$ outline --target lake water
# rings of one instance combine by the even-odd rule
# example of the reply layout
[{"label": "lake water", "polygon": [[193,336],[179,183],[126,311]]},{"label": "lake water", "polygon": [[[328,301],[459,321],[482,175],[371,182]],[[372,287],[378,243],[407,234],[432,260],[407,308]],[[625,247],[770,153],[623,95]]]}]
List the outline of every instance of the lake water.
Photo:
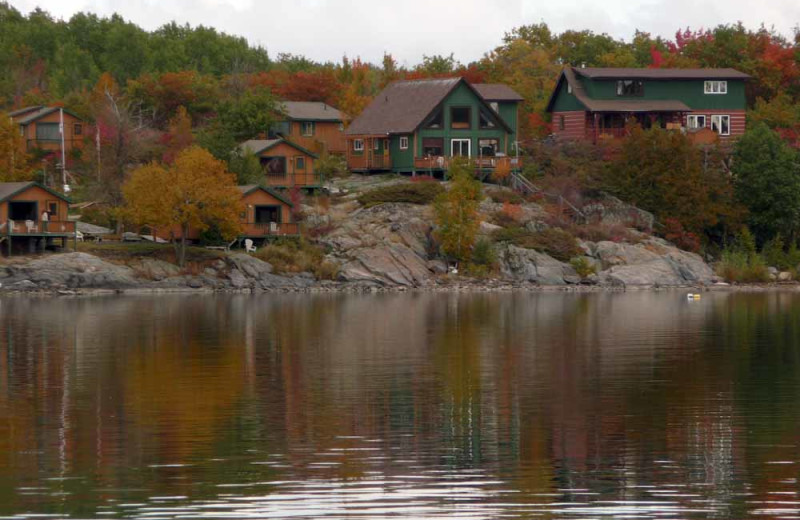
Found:
[{"label": "lake water", "polygon": [[380,519],[415,518],[800,518],[800,292],[706,293],[700,301],[688,301],[683,291],[585,294],[560,293],[330,295],[118,296],[87,299],[0,299],[0,517],[51,515],[60,517]]}]

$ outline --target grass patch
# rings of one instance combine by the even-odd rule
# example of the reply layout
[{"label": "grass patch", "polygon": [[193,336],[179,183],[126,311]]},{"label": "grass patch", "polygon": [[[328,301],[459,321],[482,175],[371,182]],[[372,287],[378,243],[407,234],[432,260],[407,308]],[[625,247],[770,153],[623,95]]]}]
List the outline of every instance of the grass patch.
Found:
[{"label": "grass patch", "polygon": [[579,246],[577,240],[572,234],[565,230],[557,228],[550,228],[536,232],[532,232],[522,227],[514,227],[497,230],[493,233],[494,241],[507,242],[522,248],[532,249],[543,252],[562,262],[568,262],[574,257],[583,255],[584,251]]},{"label": "grass patch", "polygon": [[320,247],[302,238],[298,240],[288,239],[282,239],[259,248],[255,256],[271,264],[276,274],[289,274],[305,272],[310,272],[318,279],[333,280],[337,278],[339,273],[339,266],[335,263],[325,260],[325,251]]},{"label": "grass patch", "polygon": [[380,204],[397,202],[423,205],[432,203],[435,198],[445,190],[439,182],[404,182],[396,184],[376,188],[361,194],[358,198],[359,203],[366,207],[371,207]]}]

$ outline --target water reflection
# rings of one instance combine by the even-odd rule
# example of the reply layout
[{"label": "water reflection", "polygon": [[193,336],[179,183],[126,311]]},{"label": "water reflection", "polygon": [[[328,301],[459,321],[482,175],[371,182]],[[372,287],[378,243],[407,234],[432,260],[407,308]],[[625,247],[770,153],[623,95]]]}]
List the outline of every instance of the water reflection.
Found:
[{"label": "water reflection", "polygon": [[800,516],[797,488],[800,394],[800,293],[707,294],[701,302],[687,302],[681,292],[620,294],[440,294],[107,297],[90,300],[0,298],[0,515],[43,514],[76,516],[322,518],[528,518],[532,517],[721,518]]}]

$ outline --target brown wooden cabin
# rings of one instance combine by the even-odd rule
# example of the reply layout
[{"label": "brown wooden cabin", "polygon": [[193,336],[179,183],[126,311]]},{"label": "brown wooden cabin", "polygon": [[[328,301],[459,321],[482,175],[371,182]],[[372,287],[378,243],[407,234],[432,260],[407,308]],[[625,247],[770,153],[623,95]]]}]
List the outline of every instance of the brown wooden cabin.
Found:
[{"label": "brown wooden cabin", "polygon": [[0,184],[0,241],[6,254],[10,255],[14,252],[33,253],[58,244],[65,248],[68,239],[77,240],[76,223],[68,220],[69,199],[61,194],[35,182],[9,182]]},{"label": "brown wooden cabin", "polygon": [[61,152],[62,137],[60,131],[60,125],[63,110],[64,135],[63,140],[65,153],[69,154],[74,149],[79,149],[83,147],[84,139],[88,129],[86,123],[78,116],[69,110],[58,107],[32,106],[13,111],[9,114],[12,119],[20,128],[21,135],[25,138],[28,150],[32,151],[37,149],[57,154]]},{"label": "brown wooden cabin", "polygon": [[285,120],[272,126],[269,138],[277,138],[281,137],[291,141],[316,154],[321,155],[327,153],[338,155],[345,155],[347,147],[344,129],[344,122],[347,116],[335,108],[322,102],[303,102],[287,101],[281,103],[281,110],[286,116]]},{"label": "brown wooden cabin", "polygon": [[[248,238],[261,243],[270,237],[288,236],[300,236],[299,224],[292,222],[292,211],[293,203],[282,194],[272,188],[256,185],[243,185],[238,187],[242,194],[243,211],[240,215],[241,232],[237,238],[238,243]],[[156,236],[162,240],[181,239],[181,229],[176,227],[171,230],[156,230]],[[199,230],[190,228],[188,238],[191,242],[199,240],[201,234]]]},{"label": "brown wooden cabin", "polygon": [[246,141],[240,145],[241,149],[253,154],[259,159],[265,175],[264,184],[270,187],[282,189],[296,187],[306,189],[317,189],[322,187],[321,176],[314,171],[314,161],[318,158],[316,154],[293,142],[283,138],[263,140],[259,139]]}]

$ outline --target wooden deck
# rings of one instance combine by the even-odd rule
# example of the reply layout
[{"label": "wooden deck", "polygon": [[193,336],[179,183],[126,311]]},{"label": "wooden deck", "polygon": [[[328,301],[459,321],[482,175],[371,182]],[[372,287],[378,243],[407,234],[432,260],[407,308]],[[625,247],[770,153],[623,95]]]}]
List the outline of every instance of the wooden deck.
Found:
[{"label": "wooden deck", "polygon": [[246,223],[242,224],[242,232],[240,235],[241,238],[263,238],[277,236],[296,236],[300,235],[300,228],[298,223],[273,223]]},{"label": "wooden deck", "polygon": [[0,225],[0,235],[15,237],[70,237],[75,236],[76,230],[76,222],[72,221],[50,221],[46,222],[40,221],[18,221],[8,220]]},{"label": "wooden deck", "polygon": [[[515,157],[483,157],[479,158],[470,158],[470,162],[476,169],[485,170],[494,170],[499,168],[503,168],[509,171],[515,171],[520,169],[522,165],[522,160]],[[440,156],[430,156],[432,157],[414,158],[414,169],[423,171],[425,170],[438,171],[447,170],[453,160],[459,158]]]}]

